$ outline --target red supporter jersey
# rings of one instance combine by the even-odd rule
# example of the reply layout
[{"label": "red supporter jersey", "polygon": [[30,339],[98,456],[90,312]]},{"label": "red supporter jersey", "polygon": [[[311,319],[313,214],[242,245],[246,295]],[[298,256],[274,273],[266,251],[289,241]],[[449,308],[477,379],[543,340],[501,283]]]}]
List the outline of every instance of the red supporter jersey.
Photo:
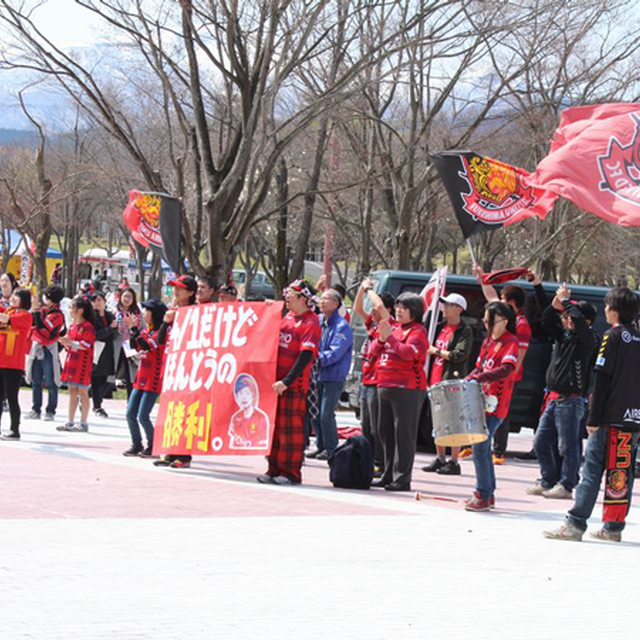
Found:
[{"label": "red supporter jersey", "polygon": [[9,321],[7,325],[0,325],[0,368],[24,371],[25,367],[26,357],[31,345],[30,337],[32,321],[31,312],[20,309],[9,308],[1,311],[10,316]]},{"label": "red supporter jersey", "polygon": [[251,416],[247,417],[242,409],[235,413],[232,417],[230,425],[229,434],[231,438],[230,448],[235,449],[249,449],[256,448],[263,449],[268,446],[269,428],[269,420],[267,415],[257,407],[253,409]]},{"label": "red supporter jersey", "polygon": [[[435,347],[442,350],[448,350],[449,343],[453,337],[455,332],[459,325],[454,326],[447,324],[445,325],[436,339]],[[444,368],[444,358],[439,356],[434,359],[430,375],[429,385],[431,386],[442,381]]]},{"label": "red supporter jersey", "polygon": [[[523,312],[518,312],[516,320],[516,335],[518,342],[518,349],[526,351],[528,349],[532,335],[532,331],[530,325]],[[518,382],[522,380],[523,374],[523,366],[521,366],[515,377],[514,382]]]},{"label": "red supporter jersey", "polygon": [[67,356],[62,373],[61,380],[64,382],[87,386],[91,384],[91,378],[95,337],[95,329],[92,323],[86,321],[79,323],[74,323],[70,326],[68,336],[72,342],[72,347],[67,348]]},{"label": "red supporter jersey", "polygon": [[158,343],[158,331],[145,328],[140,333],[133,341],[136,349],[140,355],[140,360],[133,387],[140,390],[161,394],[162,388],[162,380],[165,358],[164,358],[166,343],[162,345]]},{"label": "red supporter jersey", "polygon": [[[310,350],[315,357],[318,351],[321,334],[321,329],[319,319],[313,311],[310,310],[298,316],[289,311],[282,320],[280,326],[279,343],[277,363],[277,380],[281,380],[289,373],[296,361],[301,351]],[[311,362],[302,374],[292,383],[291,388],[296,391],[305,393],[309,390]]]},{"label": "red supporter jersey", "polygon": [[44,307],[39,311],[34,312],[34,315],[39,314],[44,326],[39,328],[36,322],[33,327],[31,338],[34,341],[44,346],[47,346],[56,342],[65,326],[64,316],[59,307],[55,306],[51,308]]},{"label": "red supporter jersey", "polygon": [[362,371],[362,384],[368,386],[374,386],[376,383],[376,357],[370,351],[373,341],[377,340],[378,334],[377,326],[370,313],[364,325],[367,330],[367,338],[364,340],[361,351]]},{"label": "red supporter jersey", "polygon": [[[489,336],[483,342],[476,366],[480,371],[490,371],[499,367],[504,364],[511,363],[515,367],[517,362],[519,345],[518,337],[506,331],[499,339],[495,340]],[[503,419],[507,416],[515,382],[515,368],[506,378],[484,384],[485,394],[496,396],[498,400],[498,406],[492,414]]]},{"label": "red supporter jersey", "polygon": [[424,369],[426,358],[426,353],[429,346],[427,331],[421,323],[412,322],[406,325],[397,325],[385,343],[376,340],[371,347],[372,352],[377,358],[376,380],[378,387],[396,387],[410,389],[426,389],[426,377]]}]

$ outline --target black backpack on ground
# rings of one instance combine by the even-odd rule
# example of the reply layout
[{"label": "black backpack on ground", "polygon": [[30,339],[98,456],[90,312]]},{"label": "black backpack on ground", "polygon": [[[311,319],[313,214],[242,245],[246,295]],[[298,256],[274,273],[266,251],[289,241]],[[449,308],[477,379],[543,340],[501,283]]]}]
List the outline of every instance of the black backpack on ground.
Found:
[{"label": "black backpack on ground", "polygon": [[369,442],[363,435],[357,435],[349,438],[341,445],[334,450],[328,461],[330,469],[330,480],[334,487],[356,489],[369,489],[373,478],[373,452]]}]

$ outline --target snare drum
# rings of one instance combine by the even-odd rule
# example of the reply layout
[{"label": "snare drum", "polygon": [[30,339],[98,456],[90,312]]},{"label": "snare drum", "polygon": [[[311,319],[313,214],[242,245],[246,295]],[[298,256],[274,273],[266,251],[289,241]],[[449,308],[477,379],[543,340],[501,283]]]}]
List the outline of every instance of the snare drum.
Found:
[{"label": "snare drum", "polygon": [[455,447],[475,444],[485,441],[488,437],[485,412],[485,404],[480,384],[475,381],[457,380],[449,380],[433,385],[428,391],[431,408],[434,439],[437,445]]}]

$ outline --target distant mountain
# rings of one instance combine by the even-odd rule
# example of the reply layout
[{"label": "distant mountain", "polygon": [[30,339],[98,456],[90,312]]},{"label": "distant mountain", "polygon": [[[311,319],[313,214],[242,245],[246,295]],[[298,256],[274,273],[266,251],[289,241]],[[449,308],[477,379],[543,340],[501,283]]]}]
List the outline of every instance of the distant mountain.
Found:
[{"label": "distant mountain", "polygon": [[8,146],[12,145],[23,146],[31,146],[37,143],[37,134],[34,130],[12,129],[6,129],[0,128],[0,146]]}]

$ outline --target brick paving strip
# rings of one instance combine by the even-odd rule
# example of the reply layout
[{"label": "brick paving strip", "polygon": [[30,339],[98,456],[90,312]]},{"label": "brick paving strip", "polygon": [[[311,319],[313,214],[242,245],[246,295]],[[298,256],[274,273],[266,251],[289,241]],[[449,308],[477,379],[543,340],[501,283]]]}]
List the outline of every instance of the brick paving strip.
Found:
[{"label": "brick paving strip", "polygon": [[[457,638],[600,638],[609,628],[602,614],[597,617],[588,610],[616,611],[616,629],[635,620],[635,607],[629,607],[640,559],[639,508],[633,507],[623,544],[548,542],[540,530],[558,524],[569,503],[528,497],[522,490],[536,478],[536,464],[511,462],[498,469],[498,511],[492,514],[468,514],[460,506],[473,484],[472,462],[463,461],[463,477],[449,478],[416,472],[415,488],[424,496],[389,495],[379,490],[361,492],[330,489],[326,464],[313,462],[304,467],[305,485],[291,488],[258,485],[253,478],[265,469],[262,458],[197,458],[191,470],[175,471],[154,468],[149,460],[123,458],[128,441],[122,401],[105,403],[113,419],[93,421],[91,434],[60,434],[51,423],[25,421],[22,443],[0,443],[0,595],[2,603],[2,638],[268,638],[276,635],[300,638],[428,638],[454,634]],[[525,451],[531,440],[514,438],[514,445]],[[431,458],[420,454],[417,468]]]}]

